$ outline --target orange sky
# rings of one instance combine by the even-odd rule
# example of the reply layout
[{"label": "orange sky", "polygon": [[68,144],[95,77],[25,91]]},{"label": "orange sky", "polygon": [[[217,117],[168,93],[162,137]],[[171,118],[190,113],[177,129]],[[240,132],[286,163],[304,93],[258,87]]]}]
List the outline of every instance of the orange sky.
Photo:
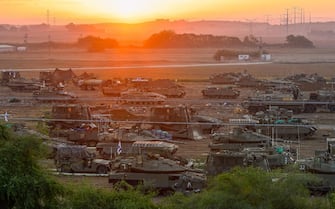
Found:
[{"label": "orange sky", "polygon": [[311,13],[313,21],[322,21],[335,20],[335,14],[333,10],[335,7],[335,1],[331,0],[323,0],[319,1],[311,0],[283,0],[279,1],[263,0],[209,0],[205,1],[195,0],[0,0],[1,9],[0,20],[0,24],[8,23],[15,24],[38,24],[43,22],[47,23],[47,11],[49,11],[49,24],[66,24],[70,22],[79,23],[118,22],[136,23],[137,22],[149,21],[161,18],[174,20],[181,19],[191,20],[210,19],[252,21],[264,22],[268,18],[271,23],[278,24],[281,16],[289,9],[290,15],[293,18],[295,12],[297,21],[300,17],[300,12],[302,8],[305,13],[305,19],[308,20]]}]

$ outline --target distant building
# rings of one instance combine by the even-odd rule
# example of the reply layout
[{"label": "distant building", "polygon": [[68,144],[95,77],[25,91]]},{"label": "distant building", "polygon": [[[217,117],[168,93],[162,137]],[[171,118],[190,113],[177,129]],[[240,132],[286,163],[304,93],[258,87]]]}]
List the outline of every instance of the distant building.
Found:
[{"label": "distant building", "polygon": [[19,52],[25,52],[27,49],[27,47],[23,46],[19,46],[15,49]]},{"label": "distant building", "polygon": [[261,60],[264,61],[271,61],[272,57],[271,58],[271,54],[262,54],[261,56]]},{"label": "distant building", "polygon": [[248,61],[250,59],[250,55],[246,54],[240,54],[242,55],[238,55],[238,60],[241,61]]},{"label": "distant building", "polygon": [[12,45],[0,45],[0,53],[2,53],[15,52],[16,51],[16,47]]}]

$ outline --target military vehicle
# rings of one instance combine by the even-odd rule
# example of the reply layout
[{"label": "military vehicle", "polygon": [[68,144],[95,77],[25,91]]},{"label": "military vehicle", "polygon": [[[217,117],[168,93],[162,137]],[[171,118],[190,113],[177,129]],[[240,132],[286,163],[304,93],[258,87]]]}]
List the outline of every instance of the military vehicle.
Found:
[{"label": "military vehicle", "polygon": [[331,101],[335,100],[335,92],[333,91],[324,90],[320,90],[316,92],[312,92],[310,95],[310,99],[312,100],[319,101]]},{"label": "military vehicle", "polygon": [[176,81],[168,79],[159,79],[155,80],[150,80],[146,85],[142,85],[141,88],[144,90],[158,93],[163,95],[169,98],[179,98],[184,97],[186,93],[183,86],[179,85]]},{"label": "military vehicle", "polygon": [[199,192],[203,187],[204,189],[206,182],[206,176],[204,173],[179,165],[178,162],[155,155],[146,154],[144,155],[138,155],[137,157],[117,159],[113,161],[113,168],[109,175],[109,183],[114,184],[121,181],[125,181],[131,185],[138,186],[136,185],[141,185],[162,191]]},{"label": "military vehicle", "polygon": [[264,126],[259,125],[258,127],[252,126],[247,127],[253,130],[256,130],[261,133],[270,136],[274,136],[277,138],[281,138],[289,140],[301,140],[313,135],[314,135],[317,130],[317,128],[306,120],[299,118],[293,118],[293,111],[288,110],[284,108],[272,107],[264,112],[257,112],[252,118],[258,121],[258,124],[264,124]]},{"label": "military vehicle", "polygon": [[134,104],[151,105],[155,105],[164,103],[166,100],[166,96],[157,93],[151,92],[147,92],[139,91],[134,89],[130,89],[130,90],[125,91],[120,94],[119,102],[122,104]]},{"label": "military vehicle", "polygon": [[61,90],[53,89],[55,88],[44,87],[37,91],[34,91],[33,93],[33,97],[36,101],[46,103],[75,103],[77,100],[77,96],[74,95],[68,92]]},{"label": "military vehicle", "polygon": [[218,132],[211,135],[211,143],[209,144],[210,150],[206,163],[206,170],[209,175],[215,175],[229,170],[236,166],[244,167],[247,166],[253,166],[260,167],[267,170],[284,166],[294,162],[295,151],[286,145],[280,143],[284,140],[278,139],[272,139],[269,137],[252,131],[239,128],[234,128],[232,132],[222,133]]},{"label": "military vehicle", "polygon": [[80,89],[85,90],[95,90],[96,88],[100,89],[104,81],[100,79],[96,79],[90,78],[92,79],[82,79],[78,80],[76,84],[77,84]]},{"label": "military vehicle", "polygon": [[280,93],[280,96],[274,93],[266,94],[248,98],[248,100],[242,103],[243,107],[249,110],[250,113],[255,113],[259,111],[264,111],[272,106],[277,106],[281,108],[285,108],[291,110],[295,113],[299,113],[303,112],[308,113],[313,113],[318,110],[334,112],[335,110],[335,99],[332,99],[332,93],[327,93],[327,91],[320,91],[316,93],[315,92],[311,92],[308,99],[301,98],[300,91],[298,88],[292,90],[292,95]]},{"label": "military vehicle", "polygon": [[271,144],[272,139],[271,137],[252,131],[253,130],[244,129],[240,127],[236,127],[231,130],[231,131],[226,132],[228,131],[220,132],[220,130],[219,130],[211,135],[211,142],[209,146],[212,151],[218,151],[222,149],[231,149],[235,150],[235,148],[240,149],[242,146],[247,147],[263,147],[268,146],[270,142]]},{"label": "military vehicle", "polygon": [[120,97],[121,93],[127,90],[128,87],[120,85],[117,85],[113,86],[103,86],[101,89],[103,94],[107,96]]},{"label": "military vehicle", "polygon": [[203,96],[209,98],[227,99],[236,99],[240,94],[240,92],[238,90],[234,89],[231,87],[224,87],[226,88],[218,87],[209,87],[205,89],[204,89],[201,91]]},{"label": "military vehicle", "polygon": [[38,82],[38,81],[23,79],[25,78],[19,78],[21,79],[17,79],[11,80],[6,84],[10,89],[14,91],[27,92],[32,92],[41,88],[41,83]]},{"label": "military vehicle", "polygon": [[53,119],[52,121],[48,122],[48,126],[49,124],[51,130],[54,129],[67,129],[71,128],[80,127],[83,123],[87,122],[92,119],[90,108],[89,106],[80,104],[57,104],[52,106],[51,115],[51,119]]},{"label": "military vehicle", "polygon": [[181,88],[176,87],[164,88],[160,87],[162,88],[150,88],[149,91],[157,93],[165,96],[169,98],[181,98],[185,96],[186,94],[186,92]]},{"label": "military vehicle", "polygon": [[100,159],[96,159],[94,154],[89,153],[86,146],[72,145],[60,145],[55,149],[57,149],[55,157],[55,163],[57,170],[61,172],[84,173],[88,173],[107,174],[111,169],[111,162],[108,160]]},{"label": "military vehicle", "polygon": [[12,71],[2,71],[1,74],[1,84],[4,85],[8,83],[10,81],[16,79],[20,79],[21,77],[21,76],[20,72]]},{"label": "military vehicle", "polygon": [[72,142],[76,144],[92,146],[96,146],[96,144],[105,138],[103,134],[99,132],[98,128],[95,124],[91,123],[83,123],[78,127],[72,128],[67,130],[63,132],[67,140]]},{"label": "military vehicle", "polygon": [[[96,149],[100,156],[101,156],[105,159],[111,159],[119,155],[126,156],[132,156],[140,154],[144,154],[149,153],[158,154],[163,157],[171,159],[176,159],[174,155],[178,149],[178,146],[172,143],[156,140],[158,141],[145,140],[139,141],[141,140],[135,141],[123,141],[119,141],[109,142],[101,142],[96,145]],[[118,147],[122,147],[122,151],[119,150],[118,154]]]},{"label": "military vehicle", "polygon": [[294,160],[290,153],[284,150],[281,146],[272,148],[260,147],[254,147],[242,148],[241,150],[237,151],[223,149],[217,152],[210,152],[207,159],[206,164],[206,170],[209,175],[216,175],[228,171],[234,167],[238,166],[241,167],[245,167],[250,166],[259,167],[265,170],[273,169],[285,166],[294,163]]},{"label": "military vehicle", "polygon": [[151,121],[154,129],[166,131],[170,133],[174,139],[182,138],[183,139],[190,139],[195,140],[202,139],[202,135],[201,126],[198,124],[190,124],[192,121],[192,117],[193,113],[191,109],[186,106],[182,105],[176,106],[164,105],[166,106],[160,106],[152,107],[150,111],[150,117],[149,121]]},{"label": "military vehicle", "polygon": [[239,79],[240,75],[236,73],[223,73],[221,74],[216,74],[209,77],[210,82],[213,84],[235,84]]},{"label": "military vehicle", "polygon": [[119,97],[122,94],[120,93],[126,91],[129,87],[128,88],[127,84],[121,82],[121,81],[117,79],[114,79],[110,80],[104,81],[101,87],[101,90],[104,95],[109,96]]},{"label": "military vehicle", "polygon": [[326,142],[328,147],[324,150],[315,150],[315,156],[311,158],[298,160],[297,163],[301,171],[313,173],[318,177],[323,180],[321,184],[317,185],[310,185],[313,186],[309,189],[313,189],[313,192],[319,195],[323,195],[335,189],[335,138],[327,138]]}]

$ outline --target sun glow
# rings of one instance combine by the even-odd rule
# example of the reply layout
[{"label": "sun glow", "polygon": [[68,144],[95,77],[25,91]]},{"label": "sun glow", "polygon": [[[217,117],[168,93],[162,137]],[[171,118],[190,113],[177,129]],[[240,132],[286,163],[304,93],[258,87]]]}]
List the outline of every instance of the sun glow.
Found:
[{"label": "sun glow", "polygon": [[155,12],[154,7],[156,1],[150,0],[145,0],[140,1],[136,0],[99,0],[93,1],[89,0],[91,1],[87,1],[87,5],[96,12],[103,16],[108,16],[121,21],[132,22],[142,21],[142,20],[147,18],[152,17]]}]

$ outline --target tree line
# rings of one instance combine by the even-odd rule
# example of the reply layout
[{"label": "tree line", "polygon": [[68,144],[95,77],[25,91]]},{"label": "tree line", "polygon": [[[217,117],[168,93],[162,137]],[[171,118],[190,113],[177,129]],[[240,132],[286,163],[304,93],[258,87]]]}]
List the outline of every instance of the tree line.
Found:
[{"label": "tree line", "polygon": [[[246,36],[242,40],[237,37],[229,36],[217,36],[209,34],[198,34],[188,33],[178,34],[170,30],[165,30],[160,32],[153,34],[147,39],[143,43],[142,47],[147,48],[222,48],[245,47],[252,47],[275,46],[286,47],[309,48],[314,48],[314,43],[306,38],[306,37],[298,35],[297,36],[289,35],[286,38],[286,43],[280,44],[274,44],[274,45],[263,43],[259,39],[252,35]],[[120,47],[118,40],[113,38],[102,38],[98,36],[90,36],[81,37],[77,39],[76,43],[59,43],[50,41],[41,43],[32,43],[26,44],[32,48],[44,48],[48,47],[53,48],[62,48],[77,47],[87,49],[88,52],[102,52],[109,49]]]}]

